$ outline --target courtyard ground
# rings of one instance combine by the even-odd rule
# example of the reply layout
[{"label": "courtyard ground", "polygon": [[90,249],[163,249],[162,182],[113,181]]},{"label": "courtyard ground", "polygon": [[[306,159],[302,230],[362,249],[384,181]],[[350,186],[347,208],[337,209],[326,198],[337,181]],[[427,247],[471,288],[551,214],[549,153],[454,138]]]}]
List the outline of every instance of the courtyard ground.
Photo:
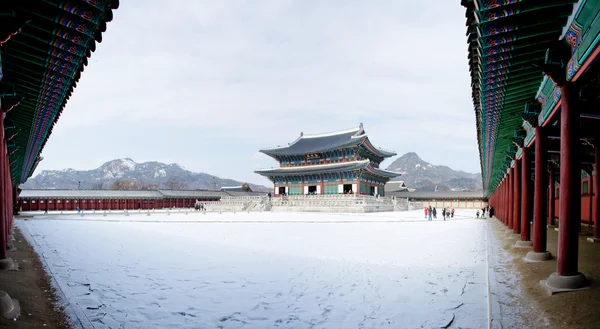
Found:
[{"label": "courtyard ground", "polygon": [[125,215],[45,216],[16,222],[44,258],[69,303],[68,312],[96,328],[415,328],[425,327],[483,328],[487,326],[489,311],[487,275],[487,222],[474,219],[471,213],[458,213],[453,220],[426,222],[420,210],[405,213],[371,214],[257,213],[220,214]]},{"label": "courtyard ground", "polygon": [[[298,213],[204,214],[193,212],[118,214],[38,214],[33,218],[16,220],[17,225],[42,257],[42,261],[51,274],[59,305],[84,328],[377,328],[533,328],[599,328],[600,295],[599,245],[586,242],[587,230],[582,233],[580,245],[580,269],[591,281],[591,290],[548,296],[538,283],[555,270],[556,262],[526,263],[522,260],[528,249],[512,249],[516,239],[501,233],[502,225],[496,220],[477,220],[473,211],[458,211],[453,220],[427,222],[419,210],[398,213],[346,214]],[[35,254],[17,232],[17,250],[10,256],[19,263],[21,271],[0,273],[3,289],[21,301],[23,316],[16,321],[0,320],[0,327],[23,328],[65,328],[64,316],[52,309],[52,289]],[[549,228],[549,249],[555,256],[557,232]]]},{"label": "courtyard ground", "polygon": [[557,329],[568,328],[587,329],[600,328],[600,284],[600,244],[587,243],[586,238],[593,235],[591,229],[584,226],[580,235],[579,248],[579,270],[586,275],[590,282],[590,289],[576,292],[562,293],[549,296],[539,283],[540,280],[545,280],[551,273],[556,271],[556,262],[558,233],[553,227],[547,228],[548,248],[554,258],[546,262],[528,263],[522,260],[530,249],[512,248],[517,238],[509,238],[498,229],[502,226],[499,221],[494,220],[492,231],[499,244],[499,254],[504,255],[504,263],[500,270],[512,271],[521,280],[510,283],[525,294],[521,297],[523,314],[528,318],[531,328],[553,328]]},{"label": "courtyard ground", "polygon": [[12,298],[18,299],[21,309],[21,316],[16,320],[0,317],[0,328],[28,329],[35,328],[60,329],[68,329],[70,326],[63,312],[59,309],[54,308],[58,304],[51,284],[51,279],[47,276],[38,256],[30,245],[23,238],[18,229],[15,229],[15,234],[14,249],[8,252],[8,256],[18,263],[18,271],[0,271],[0,290],[6,291]]}]

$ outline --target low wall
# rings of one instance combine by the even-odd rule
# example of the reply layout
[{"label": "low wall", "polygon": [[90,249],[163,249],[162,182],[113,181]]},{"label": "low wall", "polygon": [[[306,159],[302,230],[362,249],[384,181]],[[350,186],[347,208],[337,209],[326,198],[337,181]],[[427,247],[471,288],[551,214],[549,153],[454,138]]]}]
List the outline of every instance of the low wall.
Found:
[{"label": "low wall", "polygon": [[401,199],[360,195],[319,195],[289,196],[270,198],[263,196],[225,197],[220,201],[208,202],[200,202],[208,212],[239,212],[262,211],[285,212],[321,212],[356,213],[385,212],[414,210],[424,208],[421,203],[408,202],[408,199]]}]

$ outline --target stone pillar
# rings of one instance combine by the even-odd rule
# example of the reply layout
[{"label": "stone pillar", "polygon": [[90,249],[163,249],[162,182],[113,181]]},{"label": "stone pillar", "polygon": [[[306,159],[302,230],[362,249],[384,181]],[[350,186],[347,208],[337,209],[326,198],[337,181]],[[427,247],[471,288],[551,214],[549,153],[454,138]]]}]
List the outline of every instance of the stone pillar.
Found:
[{"label": "stone pillar", "polygon": [[562,87],[562,101],[560,123],[561,134],[560,173],[560,204],[557,267],[556,272],[550,275],[545,286],[552,292],[579,289],[587,286],[587,280],[584,275],[578,272],[578,256],[579,230],[581,219],[581,184],[579,117],[579,110],[576,105],[578,96],[572,83],[565,83]]},{"label": "stone pillar", "polygon": [[594,234],[593,238],[588,238],[588,241],[593,242],[600,242],[600,199],[599,195],[600,191],[600,143],[595,145],[595,158],[594,165],[596,173],[592,178],[593,183],[594,193],[593,200],[595,207],[591,207],[593,210],[593,224]]},{"label": "stone pillar", "polygon": [[548,172],[546,169],[547,165],[546,140],[546,127],[537,126],[535,133],[536,137],[535,146],[535,163],[534,194],[534,202],[533,207],[534,211],[533,224],[533,250],[526,255],[526,260],[533,261],[541,261],[550,259],[551,255],[547,250],[547,234],[546,221],[544,217],[547,210],[547,204],[546,187]]},{"label": "stone pillar", "polygon": [[521,177],[520,173],[521,171],[520,164],[523,160],[515,159],[515,165],[513,181],[513,217],[512,215],[513,223],[513,233],[518,234],[520,233],[520,221],[521,199]]},{"label": "stone pillar", "polygon": [[525,147],[522,149],[521,168],[521,193],[520,216],[520,241],[517,241],[517,246],[522,247],[527,247],[532,246],[532,242],[530,240],[530,223],[529,210],[532,205],[528,204],[531,198],[530,194],[533,192],[530,189],[530,163],[529,154],[530,150]]}]

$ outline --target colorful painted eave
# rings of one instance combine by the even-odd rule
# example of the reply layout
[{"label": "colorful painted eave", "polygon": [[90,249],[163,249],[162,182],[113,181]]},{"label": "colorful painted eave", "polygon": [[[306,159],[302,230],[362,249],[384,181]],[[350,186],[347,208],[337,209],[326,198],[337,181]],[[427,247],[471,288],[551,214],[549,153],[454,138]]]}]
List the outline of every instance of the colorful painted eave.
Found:
[{"label": "colorful painted eave", "polygon": [[14,184],[23,183],[30,177],[41,159],[40,154],[79,80],[91,54],[102,39],[102,34],[113,17],[112,11],[120,6],[118,0],[10,0],[0,2],[0,13],[4,35],[0,35],[0,92],[2,109],[6,113],[5,130],[10,139],[8,148],[11,176]]},{"label": "colorful painted eave", "polygon": [[529,1],[525,0],[463,0],[462,5],[466,8],[469,61],[472,83],[472,96],[475,109],[484,188],[488,196],[495,189],[518,150],[514,139],[530,138],[526,136],[515,136],[515,132],[522,127],[525,105],[534,100],[544,76],[540,68],[549,45],[560,38],[564,27],[573,11],[574,0]]}]

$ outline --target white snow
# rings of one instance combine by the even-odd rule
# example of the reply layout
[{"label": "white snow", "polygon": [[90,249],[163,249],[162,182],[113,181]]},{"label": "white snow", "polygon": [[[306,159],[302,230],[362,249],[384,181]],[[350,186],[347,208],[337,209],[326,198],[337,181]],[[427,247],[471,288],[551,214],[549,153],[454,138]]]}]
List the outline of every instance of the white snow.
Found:
[{"label": "white snow", "polygon": [[137,164],[137,163],[132,160],[128,158],[121,160],[122,165],[130,170],[134,170]]},{"label": "white snow", "polygon": [[16,221],[19,227],[34,243],[36,250],[46,261],[55,278],[60,281],[96,328],[323,328],[424,328],[441,327],[453,319],[452,327],[485,328],[488,320],[486,273],[486,226],[484,221],[474,219],[474,211],[457,210],[455,218],[448,220],[425,221],[423,210],[398,213],[348,214],[270,213],[211,213],[204,215],[199,212],[162,214],[131,213],[130,217],[122,214],[49,215]]},{"label": "white snow", "polygon": [[154,174],[154,178],[162,177],[166,177],[166,170],[164,169],[159,169],[155,170]]},{"label": "white snow", "polygon": [[415,167],[415,168],[419,168],[422,166],[420,164],[416,164]]}]

